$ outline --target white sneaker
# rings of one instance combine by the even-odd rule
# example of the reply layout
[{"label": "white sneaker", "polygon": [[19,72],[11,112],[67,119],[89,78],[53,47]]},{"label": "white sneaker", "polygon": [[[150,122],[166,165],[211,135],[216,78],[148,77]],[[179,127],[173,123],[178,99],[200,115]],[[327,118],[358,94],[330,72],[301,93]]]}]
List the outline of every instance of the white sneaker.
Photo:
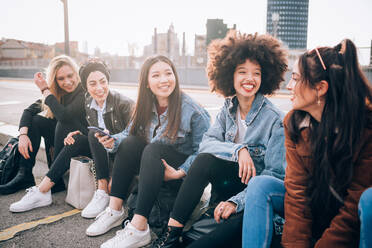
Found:
[{"label": "white sneaker", "polygon": [[125,216],[124,209],[122,208],[120,213],[118,214],[113,213],[112,209],[108,206],[106,209],[97,216],[95,221],[87,228],[86,233],[89,236],[97,236],[105,233],[111,229],[117,226],[121,225],[121,224],[125,218]]},{"label": "white sneaker", "polygon": [[26,194],[21,200],[10,205],[9,211],[14,212],[23,212],[36,208],[50,205],[52,202],[51,190],[45,193],[40,192],[38,187],[37,186],[33,186],[33,187],[26,189]]},{"label": "white sneaker", "polygon": [[116,232],[116,236],[110,239],[104,243],[99,247],[104,248],[136,248],[148,245],[151,241],[151,237],[150,230],[149,226],[147,224],[147,230],[143,231],[138,230],[131,224],[129,220],[128,219],[125,223],[125,228],[122,230]]},{"label": "white sneaker", "polygon": [[87,206],[85,207],[81,213],[81,216],[85,218],[94,218],[106,208],[109,204],[110,196],[103,190],[98,189],[94,194],[93,198],[91,200]]}]

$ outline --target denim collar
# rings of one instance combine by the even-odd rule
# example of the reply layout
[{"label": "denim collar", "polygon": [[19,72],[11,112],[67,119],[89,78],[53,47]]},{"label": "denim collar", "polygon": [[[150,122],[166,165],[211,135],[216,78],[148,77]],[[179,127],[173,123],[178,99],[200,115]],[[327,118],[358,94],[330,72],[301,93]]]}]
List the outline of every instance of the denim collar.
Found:
[{"label": "denim collar", "polygon": [[[262,94],[258,93],[257,93],[253,102],[250,110],[245,119],[247,125],[250,125],[254,120],[258,114],[262,107],[264,103],[265,98]],[[234,96],[231,100],[228,107],[229,112],[231,116],[234,120],[236,119],[236,115],[238,104],[238,100],[236,96]]]},{"label": "denim collar", "polygon": [[[158,116],[157,108],[156,107],[156,103],[154,103],[152,108],[152,112],[157,116]],[[168,111],[168,108],[167,108],[164,113],[163,113],[159,116],[166,116]]]}]

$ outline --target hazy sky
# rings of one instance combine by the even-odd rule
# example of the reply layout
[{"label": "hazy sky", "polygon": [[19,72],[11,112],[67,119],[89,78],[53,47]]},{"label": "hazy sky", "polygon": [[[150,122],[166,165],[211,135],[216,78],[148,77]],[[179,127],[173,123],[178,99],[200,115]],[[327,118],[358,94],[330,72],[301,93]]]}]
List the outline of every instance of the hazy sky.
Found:
[{"label": "hazy sky", "polygon": [[[143,45],[150,44],[154,28],[158,27],[158,32],[166,32],[172,22],[179,37],[182,42],[182,32],[186,32],[187,44],[187,53],[193,53],[194,39],[194,34],[206,34],[206,19],[211,18],[223,19],[229,28],[236,23],[238,30],[250,33],[254,32],[265,33],[266,0],[183,0],[84,0],[68,0],[70,41],[78,40],[81,48],[84,41],[88,42],[89,53],[93,52],[95,47],[100,47],[101,51],[122,55],[128,54],[128,43],[136,43],[138,47],[137,53],[142,54]],[[309,0],[308,48],[320,45],[334,45],[346,37],[354,40],[358,47],[370,47],[372,37],[372,0]],[[0,0],[0,37],[52,44],[64,41],[63,3],[59,0]],[[361,60],[362,64],[369,60],[369,49],[361,49]]]}]

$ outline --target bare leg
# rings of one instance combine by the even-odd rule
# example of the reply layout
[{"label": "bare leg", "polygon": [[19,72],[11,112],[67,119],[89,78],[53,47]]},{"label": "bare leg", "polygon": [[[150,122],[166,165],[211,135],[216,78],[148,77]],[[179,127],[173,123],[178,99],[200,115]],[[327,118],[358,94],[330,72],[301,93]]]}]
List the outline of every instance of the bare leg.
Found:
[{"label": "bare leg", "polygon": [[112,196],[110,196],[110,200],[109,207],[114,210],[121,211],[123,204],[123,200],[120,198]]},{"label": "bare leg", "polygon": [[108,190],[108,183],[107,179],[99,179],[98,182],[98,189],[103,190],[108,194],[109,193]]},{"label": "bare leg", "polygon": [[40,192],[45,193],[49,191],[55,184],[55,183],[51,181],[49,177],[45,176],[41,182],[38,187]]},{"label": "bare leg", "polygon": [[132,217],[131,224],[138,230],[143,231],[147,230],[147,218],[146,218],[143,216],[136,214]]},{"label": "bare leg", "polygon": [[183,227],[183,225],[176,220],[171,218],[170,217],[168,224],[168,226],[181,227]]}]

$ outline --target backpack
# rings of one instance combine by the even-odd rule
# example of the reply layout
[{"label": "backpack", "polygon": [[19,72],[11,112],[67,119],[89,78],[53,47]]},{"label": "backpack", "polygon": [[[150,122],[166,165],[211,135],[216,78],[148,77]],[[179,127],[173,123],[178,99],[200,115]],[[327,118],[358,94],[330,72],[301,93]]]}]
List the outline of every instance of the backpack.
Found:
[{"label": "backpack", "polygon": [[20,158],[20,154],[18,151],[18,138],[10,138],[9,140],[4,147],[0,152],[0,185],[2,185],[7,183],[13,179],[16,175],[18,171],[19,167],[19,163],[18,162]]},{"label": "backpack", "polygon": [[[159,234],[163,229],[163,228],[167,226],[171,210],[172,210],[174,205],[178,190],[182,181],[176,180],[171,183],[167,182],[162,185],[159,193],[155,201],[148,219],[148,223],[154,233]],[[136,205],[138,193],[138,183],[133,189],[127,200],[128,214],[127,220],[131,220],[133,216]],[[125,220],[122,224],[124,225]]]}]

